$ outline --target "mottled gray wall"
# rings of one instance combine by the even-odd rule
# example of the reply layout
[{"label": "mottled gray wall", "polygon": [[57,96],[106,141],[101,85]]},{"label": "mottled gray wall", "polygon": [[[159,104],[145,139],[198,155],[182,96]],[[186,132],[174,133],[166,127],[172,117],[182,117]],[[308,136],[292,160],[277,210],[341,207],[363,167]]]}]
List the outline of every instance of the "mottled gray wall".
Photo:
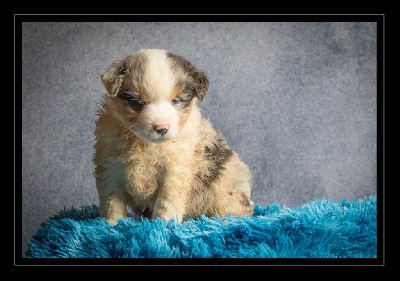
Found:
[{"label": "mottled gray wall", "polygon": [[114,59],[122,57],[141,48],[163,48],[186,57],[200,68],[207,72],[210,80],[209,94],[201,105],[204,115],[212,121],[216,128],[220,129],[245,162],[249,164],[254,175],[253,200],[260,205],[276,202],[292,206],[316,199],[353,199],[376,193],[376,23],[23,23],[23,57],[22,130],[23,250],[40,223],[64,207],[79,206],[98,202],[92,170],[93,138],[95,114],[104,90],[99,77],[102,70]]}]

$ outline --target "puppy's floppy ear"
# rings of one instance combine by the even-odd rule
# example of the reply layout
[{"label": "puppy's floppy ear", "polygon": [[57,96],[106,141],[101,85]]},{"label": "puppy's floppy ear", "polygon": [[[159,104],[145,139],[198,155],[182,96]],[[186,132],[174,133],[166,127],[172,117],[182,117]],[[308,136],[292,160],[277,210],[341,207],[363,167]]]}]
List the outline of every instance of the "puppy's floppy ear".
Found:
[{"label": "puppy's floppy ear", "polygon": [[209,83],[209,81],[206,75],[203,71],[196,69],[198,68],[193,67],[192,71],[189,74],[193,79],[195,81],[194,88],[196,96],[201,102],[206,95],[208,89]]},{"label": "puppy's floppy ear", "polygon": [[167,57],[172,60],[172,64],[174,68],[177,67],[181,68],[187,75],[191,78],[189,84],[184,83],[186,87],[192,91],[195,96],[201,101],[202,101],[206,94],[208,89],[209,83],[208,79],[205,73],[195,67],[187,60],[183,57],[168,52]]},{"label": "puppy's floppy ear", "polygon": [[104,86],[108,93],[112,96],[116,96],[123,81],[124,76],[127,70],[125,61],[123,60],[116,60],[112,62],[112,63],[101,75],[101,79]]}]

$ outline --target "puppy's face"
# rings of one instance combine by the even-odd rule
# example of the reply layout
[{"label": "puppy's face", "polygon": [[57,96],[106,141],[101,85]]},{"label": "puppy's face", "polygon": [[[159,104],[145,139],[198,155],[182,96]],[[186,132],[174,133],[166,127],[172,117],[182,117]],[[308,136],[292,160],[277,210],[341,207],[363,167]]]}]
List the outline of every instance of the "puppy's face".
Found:
[{"label": "puppy's face", "polygon": [[110,67],[102,73],[101,77],[104,85],[110,96],[109,105],[114,115],[137,136],[147,141],[154,142],[160,142],[177,137],[184,126],[194,104],[194,97],[202,101],[208,88],[208,80],[205,74],[193,66],[185,59],[162,50],[154,49],[144,49],[121,60],[114,61]]}]

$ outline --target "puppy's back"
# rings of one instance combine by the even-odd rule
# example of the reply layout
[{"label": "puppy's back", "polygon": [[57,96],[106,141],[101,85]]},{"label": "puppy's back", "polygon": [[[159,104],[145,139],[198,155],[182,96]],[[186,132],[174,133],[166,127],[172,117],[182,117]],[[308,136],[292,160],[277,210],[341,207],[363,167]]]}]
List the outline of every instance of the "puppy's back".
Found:
[{"label": "puppy's back", "polygon": [[190,206],[185,218],[198,217],[202,214],[212,216],[217,213],[221,216],[225,216],[229,213],[236,216],[241,216],[252,215],[253,209],[253,204],[250,199],[251,181],[251,174],[249,168],[245,165],[234,150],[229,146],[222,133],[214,129],[209,121],[202,119],[200,126],[200,140],[195,149],[195,157],[197,161],[196,169],[191,193],[189,195],[188,206]]}]

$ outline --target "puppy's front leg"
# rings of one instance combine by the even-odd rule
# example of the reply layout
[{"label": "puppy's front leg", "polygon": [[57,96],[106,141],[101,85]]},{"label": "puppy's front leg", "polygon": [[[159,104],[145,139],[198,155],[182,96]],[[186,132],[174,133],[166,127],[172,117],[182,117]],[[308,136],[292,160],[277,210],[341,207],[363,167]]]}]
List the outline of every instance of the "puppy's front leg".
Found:
[{"label": "puppy's front leg", "polygon": [[186,167],[182,166],[175,166],[167,170],[163,185],[159,190],[152,215],[152,219],[158,218],[162,218],[166,220],[176,219],[179,223],[182,222],[183,217],[185,213],[185,210],[188,192],[190,189],[192,179],[191,174],[191,170]]},{"label": "puppy's front leg", "polygon": [[99,192],[99,196],[100,200],[99,209],[100,216],[104,218],[112,225],[116,225],[118,218],[126,218],[126,195],[122,192],[112,192],[108,194]]}]

